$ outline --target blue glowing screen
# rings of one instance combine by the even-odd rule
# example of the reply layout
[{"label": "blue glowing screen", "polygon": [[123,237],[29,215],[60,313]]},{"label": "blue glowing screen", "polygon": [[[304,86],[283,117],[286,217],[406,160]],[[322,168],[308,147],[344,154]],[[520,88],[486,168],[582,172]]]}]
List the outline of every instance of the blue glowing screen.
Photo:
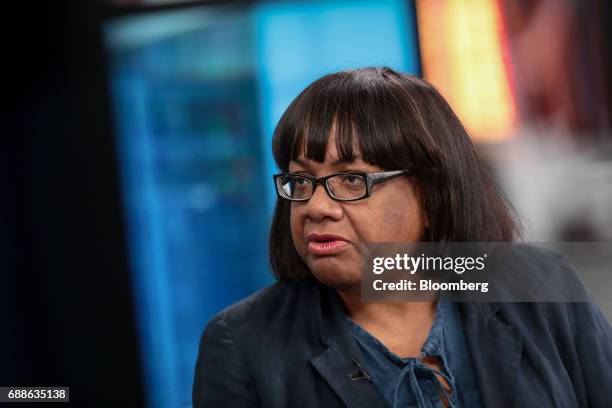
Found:
[{"label": "blue glowing screen", "polygon": [[276,170],[271,154],[271,138],[274,126],[292,99],[307,85],[324,74],[343,69],[385,65],[411,74],[420,72],[412,3],[395,0],[361,1],[266,2],[240,6],[215,5],[151,12],[111,19],[105,26],[105,40],[109,59],[110,87],[133,281],[134,307],[139,327],[142,365],[149,407],[191,407],[191,389],[199,339],[208,320],[221,309],[274,281],[267,260],[268,227],[276,198],[271,177]]}]

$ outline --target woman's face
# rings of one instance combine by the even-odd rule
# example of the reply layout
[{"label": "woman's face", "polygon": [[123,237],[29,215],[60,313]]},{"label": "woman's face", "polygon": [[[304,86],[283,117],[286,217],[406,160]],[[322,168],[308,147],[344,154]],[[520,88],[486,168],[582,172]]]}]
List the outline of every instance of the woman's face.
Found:
[{"label": "woman's face", "polygon": [[[323,186],[318,185],[309,201],[292,203],[290,220],[292,236],[297,252],[318,280],[330,287],[338,289],[355,289],[359,286],[364,261],[358,243],[393,242],[417,242],[422,239],[426,223],[416,190],[408,177],[399,177],[384,182],[373,187],[371,196],[365,199],[351,202],[340,202],[332,200],[327,194]],[[296,160],[290,162],[289,171],[293,173],[306,173],[318,177],[344,171],[381,172],[385,169],[362,162],[358,149],[355,153],[356,159],[353,163],[340,162],[336,148],[335,139],[332,134],[327,144],[325,161],[321,163],[307,159],[302,152]]]}]

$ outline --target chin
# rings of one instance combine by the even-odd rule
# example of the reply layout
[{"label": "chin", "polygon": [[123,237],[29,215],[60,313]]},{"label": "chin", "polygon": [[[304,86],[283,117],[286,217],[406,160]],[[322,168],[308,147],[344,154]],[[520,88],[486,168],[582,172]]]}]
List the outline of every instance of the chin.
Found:
[{"label": "chin", "polygon": [[327,262],[327,260],[318,260],[309,264],[310,269],[317,280],[328,287],[339,290],[345,290],[359,288],[361,287],[361,271],[355,268],[343,267],[332,262]]}]

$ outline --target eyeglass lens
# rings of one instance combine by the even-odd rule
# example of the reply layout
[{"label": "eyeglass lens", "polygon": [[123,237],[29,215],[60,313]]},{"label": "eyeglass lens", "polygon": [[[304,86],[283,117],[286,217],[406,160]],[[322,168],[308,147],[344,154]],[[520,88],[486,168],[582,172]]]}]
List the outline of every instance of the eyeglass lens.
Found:
[{"label": "eyeglass lens", "polygon": [[[326,180],[327,187],[333,198],[342,199],[353,199],[363,197],[366,193],[366,180],[364,176],[356,174],[340,174],[331,177]],[[314,191],[314,185],[311,179],[297,175],[283,175],[277,179],[277,187],[282,196],[292,199],[309,199],[312,195]]]}]

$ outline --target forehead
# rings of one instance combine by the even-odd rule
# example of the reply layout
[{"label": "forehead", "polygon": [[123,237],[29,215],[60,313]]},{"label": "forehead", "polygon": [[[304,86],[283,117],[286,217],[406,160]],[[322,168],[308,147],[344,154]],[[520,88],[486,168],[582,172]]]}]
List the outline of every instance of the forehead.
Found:
[{"label": "forehead", "polygon": [[338,147],[339,143],[337,138],[337,134],[333,125],[331,129],[330,128],[329,136],[325,144],[325,151],[323,157],[314,157],[313,152],[309,152],[309,140],[302,140],[297,157],[291,161],[301,162],[305,162],[310,160],[322,163],[351,163],[362,160],[361,149],[355,137],[351,142],[350,154],[342,153],[340,149],[347,150]]}]

